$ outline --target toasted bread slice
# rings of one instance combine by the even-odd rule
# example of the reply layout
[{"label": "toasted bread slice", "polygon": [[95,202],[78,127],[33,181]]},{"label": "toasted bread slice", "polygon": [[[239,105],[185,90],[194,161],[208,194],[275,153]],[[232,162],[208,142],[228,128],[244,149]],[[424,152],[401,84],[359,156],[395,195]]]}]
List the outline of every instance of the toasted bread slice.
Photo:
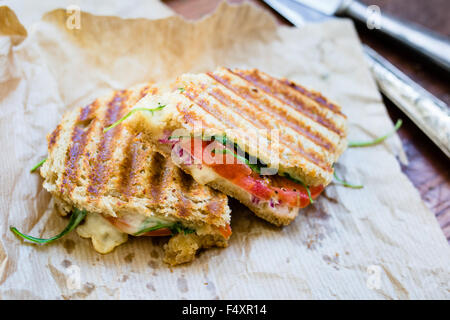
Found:
[{"label": "toasted bread slice", "polygon": [[[133,134],[121,124],[105,133],[104,128],[115,122],[127,113],[138,100],[147,94],[155,94],[159,91],[156,86],[148,84],[134,87],[128,90],[116,91],[84,107],[66,113],[62,121],[48,137],[48,158],[40,170],[41,174],[44,179],[44,188],[52,193],[63,213],[69,213],[73,207],[89,211],[85,223],[76,230],[82,236],[92,238],[95,249],[102,253],[108,252],[127,239],[126,234],[141,235],[163,235],[178,233],[168,242],[165,261],[171,264],[176,264],[192,260],[198,248],[216,246],[225,247],[230,233],[230,212],[225,195],[197,182],[156,151],[142,138],[142,134]],[[168,227],[157,230],[142,232],[158,224]],[[190,245],[184,243],[178,239],[189,239]]]},{"label": "toasted bread slice", "polygon": [[[169,157],[174,149],[173,137],[192,137],[225,137],[252,158],[256,158],[265,168],[281,177],[286,177],[308,188],[322,188],[329,184],[333,176],[333,165],[346,147],[347,124],[345,115],[341,112],[341,108],[314,91],[310,91],[295,83],[286,79],[277,79],[257,70],[233,70],[221,68],[213,72],[202,74],[187,74],[180,77],[172,88],[157,95],[148,95],[137,103],[136,108],[152,108],[158,105],[165,105],[163,109],[152,114],[145,112],[138,112],[126,122],[132,131],[148,134],[148,138],[158,151]],[[297,205],[292,201],[281,203],[280,196],[274,196],[274,201],[262,199],[247,189],[233,183],[230,179],[207,166],[189,165],[185,163],[176,163],[184,170],[192,175],[198,182],[207,184],[239,200],[261,217],[277,225],[288,224],[294,219],[301,204]]]}]

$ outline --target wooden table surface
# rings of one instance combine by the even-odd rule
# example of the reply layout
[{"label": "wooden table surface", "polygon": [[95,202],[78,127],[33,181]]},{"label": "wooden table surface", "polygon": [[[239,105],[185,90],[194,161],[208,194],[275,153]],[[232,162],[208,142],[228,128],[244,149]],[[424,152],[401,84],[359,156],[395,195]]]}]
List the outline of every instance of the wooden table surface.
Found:
[{"label": "wooden table surface", "polygon": [[[424,201],[434,213],[445,235],[450,243],[450,160],[415,125],[394,105],[384,98],[389,114],[394,122],[399,118],[403,118],[404,124],[398,132],[409,160],[409,164],[401,168],[419,191]],[[395,65],[411,78],[440,99],[450,105],[450,76],[422,59],[409,50],[379,35],[375,31],[367,29],[365,25],[357,25],[357,29],[362,42],[369,45]],[[450,1],[446,0],[361,0],[367,4],[374,4],[379,6],[382,14],[387,13],[406,20],[411,21],[450,37],[450,20],[447,15],[450,10]],[[222,0],[168,0],[164,2],[176,12],[188,19],[197,19],[213,11]],[[260,0],[227,0],[233,3],[241,3],[245,1],[250,1],[272,13],[280,24],[290,24],[278,15]]]}]

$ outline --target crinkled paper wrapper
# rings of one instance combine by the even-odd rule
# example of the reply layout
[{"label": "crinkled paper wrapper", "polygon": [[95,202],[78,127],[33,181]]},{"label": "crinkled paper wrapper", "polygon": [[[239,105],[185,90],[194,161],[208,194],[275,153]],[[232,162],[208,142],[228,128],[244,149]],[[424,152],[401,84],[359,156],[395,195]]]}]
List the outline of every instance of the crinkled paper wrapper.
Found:
[{"label": "crinkled paper wrapper", "polygon": [[66,10],[51,11],[26,31],[9,8],[0,8],[0,100],[1,182],[0,298],[41,299],[324,299],[368,298],[372,299],[449,298],[450,248],[434,216],[421,200],[420,195],[401,170],[397,158],[402,152],[400,141],[395,137],[376,147],[346,150],[336,169],[346,180],[363,184],[364,188],[356,191],[332,183],[318,201],[303,211],[289,227],[277,228],[257,218],[242,206],[231,200],[233,234],[227,249],[209,249],[202,252],[194,262],[171,269],[162,263],[162,239],[135,238],[106,255],[95,253],[89,239],[83,239],[73,232],[61,240],[46,246],[36,246],[22,242],[9,231],[10,224],[36,236],[50,236],[61,230],[67,222],[54,211],[50,195],[41,187],[42,181],[38,174],[30,174],[29,169],[46,155],[46,136],[59,122],[64,111],[87,104],[110,89],[120,89],[149,80],[160,81],[171,79],[185,72],[203,72],[219,66],[238,67],[255,67],[274,75],[287,77],[321,92],[341,105],[349,117],[349,140],[371,139],[393,128],[375,84],[368,71],[354,27],[349,20],[335,20],[298,29],[277,26],[269,15],[250,5],[236,7],[223,4],[213,15],[194,23],[174,16],[158,20],[130,19],[81,13],[81,29],[68,29]]}]

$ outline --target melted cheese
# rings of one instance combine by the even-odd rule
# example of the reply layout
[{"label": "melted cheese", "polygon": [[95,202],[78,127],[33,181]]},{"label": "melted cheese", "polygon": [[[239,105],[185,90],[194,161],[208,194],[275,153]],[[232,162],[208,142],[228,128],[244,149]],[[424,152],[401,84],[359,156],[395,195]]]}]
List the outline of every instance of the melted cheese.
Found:
[{"label": "melted cheese", "polygon": [[115,247],[126,242],[128,238],[127,234],[122,232],[117,229],[107,221],[100,215],[96,213],[88,213],[85,219],[84,224],[78,226],[76,230],[79,235],[84,238],[91,238],[94,249],[98,252],[103,254],[111,252]]},{"label": "melted cheese", "polygon": [[202,184],[206,184],[215,180],[219,177],[220,177],[214,170],[205,165],[201,166],[201,168],[197,167],[197,165],[187,165],[188,168],[192,176],[198,183]]}]

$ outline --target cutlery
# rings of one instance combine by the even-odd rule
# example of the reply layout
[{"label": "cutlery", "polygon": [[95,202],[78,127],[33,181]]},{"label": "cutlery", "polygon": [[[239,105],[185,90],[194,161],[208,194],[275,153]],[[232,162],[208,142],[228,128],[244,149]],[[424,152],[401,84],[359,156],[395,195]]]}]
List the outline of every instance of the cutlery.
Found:
[{"label": "cutlery", "polygon": [[[447,104],[437,98],[416,83],[368,46],[364,45],[363,48],[368,65],[377,84],[381,92],[406,114],[450,159],[450,113]],[[330,16],[322,14],[303,5],[299,4],[300,0],[263,0],[266,3],[295,26],[300,28],[308,22],[320,22],[331,18]],[[334,12],[330,10],[326,12]]]},{"label": "cutlery", "polygon": [[384,13],[382,15],[378,6],[366,6],[358,1],[352,0],[293,0],[299,3],[314,9],[326,15],[344,15],[365,24],[371,23],[373,27],[382,33],[396,40],[412,49],[448,72],[450,72],[450,43],[447,38],[433,32],[417,25],[400,20]]}]

